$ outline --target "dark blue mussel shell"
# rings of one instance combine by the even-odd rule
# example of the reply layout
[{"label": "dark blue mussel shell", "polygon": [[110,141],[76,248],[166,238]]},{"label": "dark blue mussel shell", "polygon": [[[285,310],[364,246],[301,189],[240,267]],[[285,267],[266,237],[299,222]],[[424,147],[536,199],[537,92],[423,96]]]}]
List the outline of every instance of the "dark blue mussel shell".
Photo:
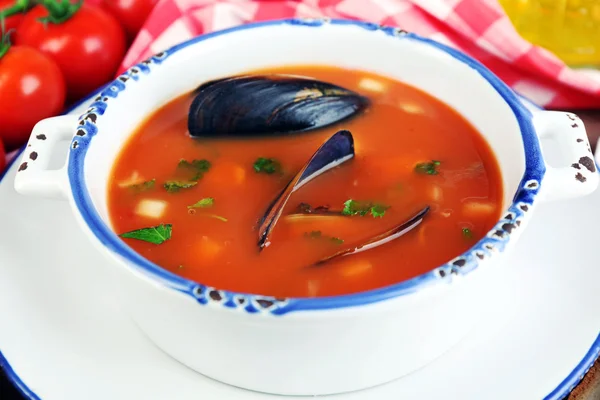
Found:
[{"label": "dark blue mussel shell", "polygon": [[288,75],[266,75],[264,76],[241,76],[222,79],[205,83],[197,89],[188,113],[188,129],[192,137],[250,136],[266,136],[292,134],[322,128],[357,115],[370,105],[368,98],[341,87],[320,81]]},{"label": "dark blue mussel shell", "polygon": [[273,201],[267,209],[264,215],[259,221],[258,234],[258,245],[260,250],[269,245],[269,236],[282,214],[283,210],[291,195],[305,184],[329,170],[345,162],[354,158],[355,155],[353,135],[348,131],[342,130],[336,133],[323,143],[307,163],[296,175]]}]

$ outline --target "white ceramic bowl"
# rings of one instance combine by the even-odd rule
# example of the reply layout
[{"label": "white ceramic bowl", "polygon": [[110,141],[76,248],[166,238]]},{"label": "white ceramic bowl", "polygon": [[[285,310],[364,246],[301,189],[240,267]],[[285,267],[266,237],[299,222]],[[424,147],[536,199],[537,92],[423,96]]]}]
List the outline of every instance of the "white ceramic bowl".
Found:
[{"label": "white ceramic bowl", "polygon": [[[586,195],[597,188],[598,178],[583,123],[573,114],[540,111],[534,115],[520,103],[515,94],[479,63],[460,53],[435,42],[395,29],[360,22],[313,20],[284,20],[244,26],[199,37],[152,57],[127,71],[102,91],[82,117],[63,116],[44,120],[35,127],[15,179],[15,189],[24,194],[67,197],[83,230],[106,257],[116,275],[115,284],[125,309],[152,341],[177,360],[210,377],[240,387],[271,393],[301,395],[329,394],[357,390],[395,379],[428,363],[461,340],[485,307],[485,291],[494,281],[489,268],[518,237],[539,200]],[[434,270],[410,280],[376,290],[337,297],[305,299],[279,299],[220,290],[176,276],[136,254],[111,231],[107,207],[107,185],[112,164],[127,139],[141,122],[159,107],[208,80],[263,67],[301,64],[320,64],[363,69],[394,78],[424,90],[448,104],[467,118],[484,136],[497,156],[505,188],[502,219],[474,248]],[[538,139],[542,136],[552,137],[559,142],[563,158],[562,165],[551,167],[544,162]],[[72,138],[67,165],[61,170],[47,170],[55,142]]]}]

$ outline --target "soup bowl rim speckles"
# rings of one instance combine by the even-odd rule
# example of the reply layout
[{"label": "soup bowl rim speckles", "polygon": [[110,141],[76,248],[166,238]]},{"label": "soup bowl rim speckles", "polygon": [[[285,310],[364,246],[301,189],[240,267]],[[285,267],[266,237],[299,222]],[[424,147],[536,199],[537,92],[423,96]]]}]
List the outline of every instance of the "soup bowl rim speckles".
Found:
[{"label": "soup bowl rim speckles", "polygon": [[[296,311],[336,309],[368,304],[410,294],[435,284],[450,284],[456,275],[467,275],[495,253],[501,253],[511,242],[515,231],[520,231],[523,218],[536,203],[546,171],[533,121],[533,116],[510,89],[481,64],[460,52],[438,43],[398,29],[363,22],[319,19],[312,20],[292,19],[266,22],[241,26],[201,36],[157,54],[132,67],[107,86],[95,99],[86,112],[79,119],[79,125],[72,140],[68,165],[68,177],[74,202],[84,221],[104,246],[121,256],[133,265],[173,289],[193,297],[201,304],[218,303],[228,308],[240,308],[252,314],[270,314],[281,315]],[[470,249],[453,260],[431,271],[405,281],[378,289],[346,295],[315,298],[292,298],[280,299],[267,296],[233,292],[211,287],[186,279],[166,270],[142,257],[123,242],[102,219],[96,211],[89,194],[83,171],[87,151],[97,133],[97,124],[112,101],[126,91],[130,80],[143,80],[168,57],[196,43],[233,32],[283,24],[317,28],[327,25],[350,25],[373,31],[381,31],[400,40],[419,41],[444,52],[475,69],[497,92],[511,108],[519,124],[525,150],[525,172],[512,204],[493,229]],[[582,180],[589,180],[580,173],[590,172],[596,175],[595,171],[588,171],[580,165],[578,173]],[[33,160],[26,160],[21,165],[20,170],[25,172]],[[573,118],[573,124],[577,125],[577,117],[568,114],[568,118]]]}]

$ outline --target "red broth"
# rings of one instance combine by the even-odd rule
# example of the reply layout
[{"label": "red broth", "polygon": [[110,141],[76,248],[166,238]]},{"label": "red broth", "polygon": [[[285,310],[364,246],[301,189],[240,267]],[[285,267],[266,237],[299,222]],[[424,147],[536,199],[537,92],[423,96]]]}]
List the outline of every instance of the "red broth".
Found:
[{"label": "red broth", "polygon": [[[192,94],[177,98],[151,115],[125,145],[114,166],[109,187],[108,204],[113,227],[118,234],[162,224],[172,224],[172,237],[160,245],[130,238],[123,239],[138,253],[173,273],[220,289],[285,297],[309,297],[348,294],[391,285],[427,272],[464,252],[491,229],[499,217],[502,198],[502,183],[497,162],[489,146],[476,130],[454,110],[424,92],[402,83],[367,72],[319,66],[300,66],[272,69],[263,72],[302,75],[339,85],[369,97],[373,105],[362,115],[326,129],[279,138],[225,139],[192,139],[187,132],[187,111],[192,99]],[[259,253],[257,245],[257,222],[271,202],[325,140],[339,129],[351,130],[355,140],[356,157],[311,181],[293,194],[270,238],[271,245]],[[379,247],[313,267],[315,261],[402,223],[426,205],[432,208],[421,225],[400,238]],[[388,206],[383,216],[296,218],[290,217],[301,202],[341,210],[349,199],[372,202]],[[190,173],[177,165],[182,160],[208,160],[211,165],[195,186],[169,194],[163,183]],[[259,157],[276,159],[281,164],[281,173],[257,173],[253,166]],[[416,164],[438,161],[433,167],[438,174],[430,174]],[[188,208],[203,199],[213,199],[210,207]]]}]

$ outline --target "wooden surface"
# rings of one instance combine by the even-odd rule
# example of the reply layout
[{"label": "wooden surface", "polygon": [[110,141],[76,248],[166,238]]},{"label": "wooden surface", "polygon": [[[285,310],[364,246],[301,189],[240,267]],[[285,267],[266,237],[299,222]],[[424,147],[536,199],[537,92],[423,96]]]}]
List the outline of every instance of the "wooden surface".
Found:
[{"label": "wooden surface", "polygon": [[[571,393],[566,400],[600,400],[600,363],[597,361],[581,382]],[[586,111],[576,110],[573,112],[581,117],[585,124],[592,147],[595,151],[596,142],[600,136],[600,111]],[[0,399],[5,400],[22,400],[22,398],[17,390],[7,381],[2,372],[0,372]]]}]

